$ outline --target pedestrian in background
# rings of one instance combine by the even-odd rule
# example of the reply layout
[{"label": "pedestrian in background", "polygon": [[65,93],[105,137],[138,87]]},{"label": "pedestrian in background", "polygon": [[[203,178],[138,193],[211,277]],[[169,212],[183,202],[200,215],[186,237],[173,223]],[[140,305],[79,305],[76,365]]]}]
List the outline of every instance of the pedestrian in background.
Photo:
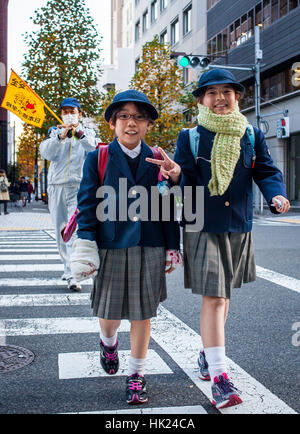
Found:
[{"label": "pedestrian in background", "polygon": [[[233,288],[240,288],[243,283],[251,282],[256,279],[256,271],[252,236],[253,206],[252,180],[258,185],[272,213],[286,213],[290,207],[281,171],[274,165],[262,131],[249,125],[245,116],[239,111],[238,100],[244,88],[229,71],[217,68],[201,74],[197,89],[193,93],[197,100],[199,109],[197,130],[184,130],[179,133],[174,162],[167,158],[162,164],[162,173],[177,182],[181,167],[181,186],[204,186],[204,228],[197,232],[188,232],[185,227],[183,234],[185,273],[185,288],[192,288],[192,293],[202,294],[202,307],[200,319],[200,327],[203,346],[198,359],[199,375],[202,380],[211,380],[213,403],[217,408],[223,408],[242,403],[240,393],[229,380],[225,358],[225,325]],[[195,212],[195,202],[192,210]]]},{"label": "pedestrian in background", "polygon": [[81,106],[78,100],[74,98],[65,98],[61,104],[61,117],[64,124],[50,128],[48,135],[44,141],[40,144],[40,151],[42,158],[50,161],[50,165],[48,173],[48,197],[49,209],[56,236],[56,240],[60,256],[64,266],[64,272],[62,279],[67,281],[69,290],[80,291],[81,285],[73,278],[70,267],[70,256],[73,242],[76,237],[75,233],[68,243],[63,242],[60,232],[75,212],[77,205],[77,195],[82,175],[82,169],[87,154],[95,149],[96,145],[95,133],[92,129],[84,127],[81,122],[82,115]]},{"label": "pedestrian in background", "polygon": [[28,184],[25,178],[26,177],[21,177],[20,183],[19,186],[20,191],[20,195],[22,202],[22,206],[25,207],[27,203],[28,197]]},{"label": "pedestrian in background", "polygon": [[13,206],[18,206],[18,204],[20,200],[20,191],[19,184],[17,181],[13,181],[10,187],[10,194],[11,200],[15,205]]},{"label": "pedestrian in background", "polygon": [[28,182],[28,203],[32,202],[31,201],[31,196],[33,192],[33,186],[30,180]]},{"label": "pedestrian in background", "polygon": [[[4,214],[6,215],[10,213],[7,210],[7,204],[9,201],[10,200],[9,189],[10,184],[7,178],[5,170],[1,169],[0,170],[0,204],[3,204],[4,210]],[[1,206],[0,208],[0,216],[1,214]]]},{"label": "pedestrian in background", "polygon": [[[116,95],[112,103],[105,112],[105,118],[117,137],[107,146],[108,158],[103,185],[114,189],[116,196],[116,221],[97,221],[96,210],[100,200],[95,196],[100,184],[98,169],[98,158],[101,162],[101,149],[89,154],[85,163],[83,177],[78,195],[78,239],[74,242],[71,263],[72,270],[77,279],[85,278],[100,270],[94,282],[92,297],[93,315],[99,317],[100,327],[100,361],[103,368],[110,375],[117,373],[119,367],[117,331],[123,318],[131,321],[130,332],[131,354],[129,362],[129,370],[126,385],[126,399],[128,404],[136,404],[148,402],[148,398],[144,376],[147,352],[150,338],[150,319],[156,316],[159,303],[167,298],[165,270],[172,272],[174,268],[173,263],[179,260],[178,252],[179,246],[179,226],[174,216],[169,222],[141,220],[136,216],[125,221],[118,217],[120,196],[119,181],[126,179],[127,190],[122,197],[130,197],[129,190],[134,194],[135,189],[142,185],[147,191],[149,215],[151,208],[151,187],[158,184],[158,170],[144,160],[148,157],[153,157],[153,152],[143,141],[146,134],[159,115],[144,93],[133,90],[127,90]],[[127,204],[127,211],[130,204],[135,200],[131,198]]]}]

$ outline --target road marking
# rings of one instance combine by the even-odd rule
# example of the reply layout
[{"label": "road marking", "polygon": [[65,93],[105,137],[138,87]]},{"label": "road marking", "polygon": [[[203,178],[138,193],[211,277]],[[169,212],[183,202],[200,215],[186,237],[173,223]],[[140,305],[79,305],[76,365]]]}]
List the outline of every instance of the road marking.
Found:
[{"label": "road marking", "polygon": [[64,265],[62,264],[5,264],[1,265],[0,273],[19,272],[29,272],[48,271],[63,271],[64,269]]},{"label": "road marking", "polygon": [[[151,336],[168,354],[194,383],[208,399],[211,399],[211,390],[209,382],[201,381],[198,377],[197,363],[198,351],[201,345],[201,338],[198,334],[161,305],[158,310],[158,317],[151,320],[152,328]],[[223,413],[244,414],[295,414],[296,412],[231,360],[226,357],[229,374],[236,387],[242,391],[243,404],[219,411]],[[98,319],[94,317],[88,318],[76,317],[72,318],[48,318],[26,319],[8,319],[0,321],[0,330],[6,331],[1,335],[11,336],[67,334],[84,333],[99,333],[99,326]],[[129,332],[130,323],[122,320],[119,332]]]},{"label": "road marking", "polygon": [[256,270],[257,276],[264,279],[294,291],[300,293],[300,280],[268,269],[258,266],[256,266]]},{"label": "road marking", "polygon": [[31,234],[33,235],[19,235],[18,234],[11,236],[12,235],[8,235],[0,236],[0,240],[2,241],[7,239],[8,240],[25,240],[23,241],[30,240],[50,240],[50,237],[46,235],[36,234],[38,235]]},{"label": "road marking", "polygon": [[58,255],[56,250],[56,254],[50,254],[30,255],[1,255],[0,258],[1,259],[5,261],[26,261],[51,260],[59,260],[61,259],[59,253]]},{"label": "road marking", "polygon": [[26,231],[30,232],[32,231],[36,231],[36,228],[28,227],[3,227],[5,228],[0,228],[0,231],[3,232],[9,231],[10,232],[15,232],[19,231],[22,232]]},{"label": "road marking", "polygon": [[[33,253],[37,252],[42,253],[56,253],[58,252],[57,248],[52,249],[50,248],[48,249],[30,248],[25,249],[19,248],[14,249],[12,248],[5,249],[1,248],[2,249],[0,252],[0,257],[6,254],[7,253]],[[23,255],[22,258],[23,260]]]},{"label": "road marking", "polygon": [[42,247],[51,246],[55,246],[57,245],[56,242],[48,239],[44,241],[24,241],[20,242],[19,238],[18,241],[14,242],[11,241],[7,242],[0,241],[0,244],[1,248],[6,246],[9,247],[25,247],[25,246],[29,248],[30,246],[35,247],[38,245]]},{"label": "road marking", "polygon": [[[173,407],[151,408],[138,408],[134,407],[134,408],[118,410],[102,411],[79,412],[75,413],[63,413],[66,414],[162,414],[166,415],[173,414],[177,415],[182,414],[208,414],[205,409],[201,406],[184,406],[180,407]],[[155,423],[153,419],[153,424]],[[186,423],[187,425],[187,420]]]},{"label": "road marking", "polygon": [[[8,319],[0,320],[0,330],[4,330],[6,336],[22,336],[43,335],[85,333],[99,333],[99,322],[97,317],[69,317],[67,318],[43,318],[21,319]],[[129,332],[129,328],[130,326],[128,321],[122,321],[119,331],[122,332]]]},{"label": "road marking", "polygon": [[[99,377],[107,377],[107,373],[101,367],[99,359],[100,355],[99,351],[94,351],[92,352],[62,353],[58,354],[58,363],[59,379],[73,379]],[[169,374],[173,374],[173,372],[169,367],[154,350],[149,349],[147,355],[147,363],[145,371],[145,375]],[[130,350],[123,351],[119,350],[118,353],[120,361],[120,366],[118,372],[114,376],[128,376]]]},{"label": "road marking", "polygon": [[[210,382],[203,381],[198,378],[197,361],[198,353],[201,343],[201,337],[178,318],[161,305],[158,310],[158,316],[152,323],[152,327],[151,336],[168,354],[189,377],[208,399],[211,400],[211,391]],[[236,387],[242,391],[243,404],[226,409],[220,410],[222,413],[229,414],[295,414],[296,412],[231,360],[226,357],[229,375]]]},{"label": "road marking", "polygon": [[[0,307],[17,307],[58,306],[85,305],[90,305],[90,293],[83,293],[79,294],[75,293],[73,294],[28,294],[6,295],[1,295],[0,300]],[[87,281],[81,282],[81,285],[87,285],[93,282],[90,278],[87,284]],[[59,285],[65,285],[67,284],[60,280]],[[22,286],[27,286],[23,281],[23,279],[19,281],[22,282]]]},{"label": "road marking", "polygon": [[[49,287],[54,286],[52,287],[61,286],[66,286],[66,282],[65,282],[60,279],[49,279],[27,278],[18,279],[10,278],[6,278],[8,279],[1,278],[0,281],[0,287],[39,287],[37,286],[45,287],[45,286]],[[90,285],[94,284],[92,278],[87,280],[79,283],[82,285]],[[73,294],[68,294],[71,295]]]}]

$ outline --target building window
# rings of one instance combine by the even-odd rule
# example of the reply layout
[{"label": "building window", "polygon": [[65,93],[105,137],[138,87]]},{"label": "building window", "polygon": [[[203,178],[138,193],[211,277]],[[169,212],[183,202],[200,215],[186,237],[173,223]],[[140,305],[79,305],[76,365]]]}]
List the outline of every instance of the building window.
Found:
[{"label": "building window", "polygon": [[264,0],[263,3],[263,28],[267,28],[271,23],[271,0]]},{"label": "building window", "polygon": [[236,46],[239,46],[241,42],[241,26],[240,19],[238,19],[235,23],[235,36]]},{"label": "building window", "polygon": [[171,24],[171,44],[172,46],[179,42],[179,20],[177,17]]},{"label": "building window", "polygon": [[160,11],[162,12],[167,8],[168,4],[168,0],[160,0]]},{"label": "building window", "polygon": [[140,38],[140,21],[139,19],[135,25],[135,42],[138,42]]},{"label": "building window", "polygon": [[269,27],[272,23],[288,13],[300,5],[300,0],[263,0],[257,4],[255,8],[251,9],[248,13],[239,18],[222,32],[221,32],[207,42],[207,54],[214,55],[226,50],[235,48],[243,43],[254,35],[254,26],[258,25],[263,29]]},{"label": "building window", "polygon": [[231,49],[236,47],[235,34],[234,26],[233,24],[229,27],[230,43],[229,48]]},{"label": "building window", "polygon": [[248,12],[248,33],[247,38],[249,38],[254,35],[254,11],[252,10]]},{"label": "building window", "polygon": [[151,23],[153,23],[157,20],[158,16],[158,2],[159,1],[155,0],[151,3]]},{"label": "building window", "polygon": [[191,68],[183,68],[183,81],[184,85],[187,85],[193,81],[193,72]]},{"label": "building window", "polygon": [[149,25],[148,24],[148,19],[149,17],[148,10],[146,10],[143,15],[142,25],[143,33],[145,33],[148,29]]},{"label": "building window", "polygon": [[135,6],[137,6],[139,4],[140,0],[135,0]]},{"label": "building window", "polygon": [[211,9],[214,5],[215,7],[215,3],[216,4],[221,0],[207,0],[207,10]]},{"label": "building window", "polygon": [[288,12],[288,0],[280,0],[280,17],[281,17],[287,14]]},{"label": "building window", "polygon": [[163,44],[167,44],[168,40],[167,42],[167,29],[165,29],[160,35],[160,43]]},{"label": "building window", "polygon": [[222,33],[222,51],[225,53],[227,51],[228,47],[228,29],[226,28]]},{"label": "building window", "polygon": [[261,25],[262,25],[262,5],[260,2],[255,8],[255,24],[256,26]]},{"label": "building window", "polygon": [[289,0],[289,11],[293,10],[294,9],[298,6],[298,0]]},{"label": "building window", "polygon": [[192,27],[192,4],[190,4],[183,12],[183,35],[185,35],[191,31]]},{"label": "building window", "polygon": [[241,37],[240,42],[243,43],[247,40],[248,29],[248,25],[247,14],[245,14],[241,19]]},{"label": "building window", "polygon": [[272,5],[271,18],[272,22],[276,21],[279,17],[279,0],[272,0]]}]

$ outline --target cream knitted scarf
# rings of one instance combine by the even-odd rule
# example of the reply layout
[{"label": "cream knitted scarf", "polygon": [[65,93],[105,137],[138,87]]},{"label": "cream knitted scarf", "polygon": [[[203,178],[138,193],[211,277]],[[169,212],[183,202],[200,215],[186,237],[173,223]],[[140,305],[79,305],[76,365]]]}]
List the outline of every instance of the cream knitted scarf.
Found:
[{"label": "cream knitted scarf", "polygon": [[219,195],[223,195],[227,189],[232,179],[235,168],[240,155],[240,138],[244,135],[248,122],[246,117],[240,113],[237,101],[233,111],[226,115],[217,115],[207,107],[200,104],[198,106],[199,108],[198,123],[210,131],[216,132],[211,155],[211,168],[212,176],[208,186],[211,196]]}]

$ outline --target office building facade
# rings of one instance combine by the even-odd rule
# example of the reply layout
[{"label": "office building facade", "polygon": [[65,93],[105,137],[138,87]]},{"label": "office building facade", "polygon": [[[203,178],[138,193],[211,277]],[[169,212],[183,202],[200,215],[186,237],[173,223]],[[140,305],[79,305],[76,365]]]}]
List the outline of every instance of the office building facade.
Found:
[{"label": "office building facade", "polygon": [[[254,34],[254,26],[260,26],[260,46],[262,50],[261,71],[261,106],[262,125],[271,154],[276,163],[283,171],[291,204],[300,204],[300,80],[300,16],[300,0],[209,0],[207,4],[207,46],[208,54],[213,55],[216,63],[234,65],[254,65],[255,61]],[[237,78],[242,81],[247,90],[246,96],[241,105],[243,111],[252,123],[256,124],[254,97],[254,79],[252,71],[234,71]],[[286,110],[289,120],[290,137],[282,139],[277,137],[277,125]]]}]

